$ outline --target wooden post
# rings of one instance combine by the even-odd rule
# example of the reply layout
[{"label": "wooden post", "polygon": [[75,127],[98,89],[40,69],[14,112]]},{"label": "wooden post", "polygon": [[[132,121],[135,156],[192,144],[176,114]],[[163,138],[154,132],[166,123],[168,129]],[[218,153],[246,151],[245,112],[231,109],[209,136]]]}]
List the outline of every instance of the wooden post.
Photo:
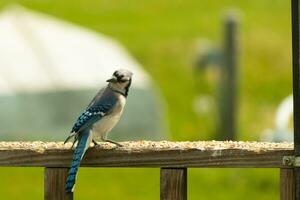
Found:
[{"label": "wooden post", "polygon": [[161,168],[160,175],[160,199],[163,200],[187,200],[187,168]]},{"label": "wooden post", "polygon": [[66,195],[65,188],[66,179],[68,172],[69,168],[45,168],[44,177],[44,199],[47,200],[73,200],[73,193],[67,194]]},{"label": "wooden post", "polygon": [[229,13],[225,18],[224,48],[223,51],[223,61],[221,66],[221,70],[219,86],[219,120],[218,133],[221,133],[220,138],[222,140],[236,140],[236,115],[237,101],[236,97],[237,83],[236,77],[237,65],[237,50],[238,46],[237,31],[237,19],[233,13]]},{"label": "wooden post", "polygon": [[280,171],[280,200],[294,200],[294,171],[293,169],[281,168]]},{"label": "wooden post", "polygon": [[[292,0],[292,35],[292,53],[293,75],[293,90],[294,112],[294,156],[296,157],[300,157],[300,76],[299,71],[300,63],[299,38],[299,0]],[[294,181],[295,198],[296,200],[300,200],[300,168],[295,166],[294,171]]]}]

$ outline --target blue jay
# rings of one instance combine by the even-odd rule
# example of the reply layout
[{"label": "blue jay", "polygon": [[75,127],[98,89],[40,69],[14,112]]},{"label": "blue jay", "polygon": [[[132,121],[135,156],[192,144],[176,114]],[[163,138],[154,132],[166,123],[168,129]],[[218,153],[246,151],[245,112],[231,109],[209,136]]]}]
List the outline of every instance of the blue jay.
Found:
[{"label": "blue jay", "polygon": [[112,143],[118,146],[122,146],[120,144],[112,140],[106,139],[106,135],[116,124],[119,120],[126,102],[126,98],[131,84],[132,78],[132,74],[130,71],[122,69],[114,72],[111,78],[107,80],[108,84],[105,88],[101,89],[96,95],[86,109],[78,118],[72,129],[70,134],[65,143],[70,139],[74,137],[74,141],[72,147],[77,142],[71,165],[67,179],[65,188],[67,193],[70,193],[74,191],[75,182],[79,166],[82,159],[91,142],[97,145],[96,141],[100,139],[103,141]]}]

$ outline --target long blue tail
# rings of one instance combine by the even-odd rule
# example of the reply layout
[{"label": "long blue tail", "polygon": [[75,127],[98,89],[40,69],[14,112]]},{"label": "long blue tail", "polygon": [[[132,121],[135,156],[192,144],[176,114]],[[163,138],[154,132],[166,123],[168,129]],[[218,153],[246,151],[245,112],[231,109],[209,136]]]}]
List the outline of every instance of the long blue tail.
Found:
[{"label": "long blue tail", "polygon": [[78,170],[80,163],[86,151],[89,146],[90,140],[89,138],[91,134],[89,129],[87,129],[80,133],[78,137],[78,143],[74,153],[73,158],[69,172],[66,183],[65,189],[67,193],[70,193],[74,191],[75,183]]}]

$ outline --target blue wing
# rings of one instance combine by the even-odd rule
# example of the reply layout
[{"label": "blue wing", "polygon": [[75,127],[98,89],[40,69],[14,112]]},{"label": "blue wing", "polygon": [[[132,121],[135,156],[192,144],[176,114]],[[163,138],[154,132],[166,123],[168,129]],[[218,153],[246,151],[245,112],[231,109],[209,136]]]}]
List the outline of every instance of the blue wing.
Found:
[{"label": "blue wing", "polygon": [[96,122],[109,113],[115,105],[117,101],[117,97],[114,94],[110,89],[103,89],[105,90],[100,90],[86,109],[78,118],[76,122],[73,126],[71,132],[70,136],[65,140],[65,144],[70,138],[75,137],[74,144],[78,138],[78,134],[86,129],[91,128],[95,122]]},{"label": "blue wing", "polygon": [[93,124],[99,120],[108,113],[112,109],[113,105],[114,104],[101,104],[99,105],[90,107],[81,114],[78,118],[76,122],[73,126],[71,132],[71,133],[67,138],[64,143],[65,143],[70,139],[73,137],[75,137],[73,144],[74,145],[78,138],[78,134],[83,131],[87,129],[92,127]]},{"label": "blue wing", "polygon": [[84,111],[78,118],[71,131],[76,133],[80,132],[85,129],[90,127],[96,122],[99,120],[110,111],[113,106],[112,104],[101,104],[103,105],[93,106]]}]

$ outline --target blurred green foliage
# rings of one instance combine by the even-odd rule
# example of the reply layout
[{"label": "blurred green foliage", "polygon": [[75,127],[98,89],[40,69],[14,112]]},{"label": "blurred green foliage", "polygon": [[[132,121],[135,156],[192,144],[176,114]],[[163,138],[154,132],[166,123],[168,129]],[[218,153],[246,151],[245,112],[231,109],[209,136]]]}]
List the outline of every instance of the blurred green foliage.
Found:
[{"label": "blurred green foliage", "polygon": [[[222,1],[212,0],[201,1],[193,0],[154,0],[150,1],[132,0],[103,0],[99,1],[79,0],[46,0],[42,1],[36,0],[8,1],[2,0],[0,4],[2,8],[9,3],[17,2],[29,8],[44,12],[105,34],[114,37],[124,44],[152,76],[166,98],[168,109],[168,118],[173,140],[201,140],[214,138],[215,120],[213,115],[205,116],[198,116],[193,112],[192,105],[194,97],[204,91],[214,96],[216,92],[214,86],[197,80],[206,80],[205,75],[199,73],[196,77],[192,66],[196,43],[199,38],[206,38],[221,43],[222,39],[222,17],[226,8],[235,8],[241,11],[241,26],[240,30],[241,52],[239,75],[239,140],[257,140],[260,133],[266,128],[272,128],[275,109],[282,98],[291,93],[291,48],[290,5],[289,1],[279,0],[256,0],[250,1],[244,0],[238,1],[226,0]],[[278,171],[270,169],[189,169],[188,190],[189,199],[279,199]],[[103,199],[159,199],[159,171],[155,169],[92,169],[82,168],[79,173],[76,195],[76,199],[95,199],[97,195]],[[1,168],[0,174],[1,178],[0,189],[1,199],[42,199],[42,169]]]}]

